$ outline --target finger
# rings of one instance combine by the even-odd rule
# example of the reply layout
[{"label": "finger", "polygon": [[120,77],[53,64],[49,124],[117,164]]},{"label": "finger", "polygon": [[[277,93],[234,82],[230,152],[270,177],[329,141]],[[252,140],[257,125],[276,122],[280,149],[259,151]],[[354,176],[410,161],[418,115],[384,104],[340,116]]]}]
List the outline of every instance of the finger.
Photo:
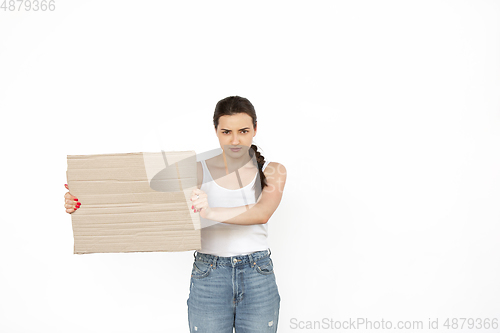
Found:
[{"label": "finger", "polygon": [[74,196],[70,195],[66,196],[65,194],[65,201],[70,202],[74,202],[72,201],[76,202],[79,201],[77,200],[79,199]]},{"label": "finger", "polygon": [[196,188],[194,189],[193,190],[193,194],[195,195],[199,195],[201,196],[204,192],[201,190],[197,188]]},{"label": "finger", "polygon": [[191,201],[194,201],[201,198],[206,198],[207,196],[208,195],[204,192],[200,190],[199,190],[191,197]]},{"label": "finger", "polygon": [[68,184],[64,184],[66,189],[70,190],[69,189]]},{"label": "finger", "polygon": [[72,208],[68,208],[67,210],[66,208],[66,212],[70,214],[74,212],[76,210]]},{"label": "finger", "polygon": [[207,198],[203,198],[201,197],[198,199],[194,199],[192,204],[196,207],[198,206],[199,207],[203,206],[204,203],[208,203]]},{"label": "finger", "polygon": [[193,203],[192,207],[191,207],[195,213],[196,212],[199,210],[199,203]]},{"label": "finger", "polygon": [[67,203],[65,204],[65,208],[70,209],[75,209],[80,208],[81,204],[79,203],[74,202],[72,203]]},{"label": "finger", "polygon": [[77,200],[79,199],[74,198],[76,199],[65,199],[65,203],[70,205],[74,205],[79,203],[82,204]]},{"label": "finger", "polygon": [[81,204],[80,202],[72,201],[66,201],[65,206],[64,204],[65,208],[78,208],[82,205]]},{"label": "finger", "polygon": [[201,190],[195,189],[192,191],[191,200],[192,201],[193,201],[197,199],[199,195],[200,196],[201,196],[199,191]]},{"label": "finger", "polygon": [[80,202],[75,200],[76,199],[66,199],[65,202],[65,208],[70,209],[76,209],[80,207],[81,205],[81,203]]},{"label": "finger", "polygon": [[68,192],[64,195],[65,199],[69,199],[72,200],[77,199],[77,197],[72,195],[70,192]]}]

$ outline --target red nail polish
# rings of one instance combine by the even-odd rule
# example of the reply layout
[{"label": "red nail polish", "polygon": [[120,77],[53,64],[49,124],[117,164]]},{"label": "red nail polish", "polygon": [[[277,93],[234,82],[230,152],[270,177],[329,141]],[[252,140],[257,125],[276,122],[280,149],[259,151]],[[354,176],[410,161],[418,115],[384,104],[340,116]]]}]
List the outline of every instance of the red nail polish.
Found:
[{"label": "red nail polish", "polygon": [[75,197],[74,201],[78,201],[77,197],[76,199]]}]

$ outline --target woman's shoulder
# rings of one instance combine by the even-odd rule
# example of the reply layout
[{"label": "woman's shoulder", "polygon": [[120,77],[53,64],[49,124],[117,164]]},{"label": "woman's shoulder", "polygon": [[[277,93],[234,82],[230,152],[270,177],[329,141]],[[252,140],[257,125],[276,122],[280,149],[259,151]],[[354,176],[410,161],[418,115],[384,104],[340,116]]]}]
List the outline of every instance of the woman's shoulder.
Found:
[{"label": "woman's shoulder", "polygon": [[278,172],[281,174],[286,174],[286,169],[284,165],[278,162],[268,162],[267,165],[264,165],[264,170],[263,170],[265,175],[270,174],[275,174],[273,173]]}]

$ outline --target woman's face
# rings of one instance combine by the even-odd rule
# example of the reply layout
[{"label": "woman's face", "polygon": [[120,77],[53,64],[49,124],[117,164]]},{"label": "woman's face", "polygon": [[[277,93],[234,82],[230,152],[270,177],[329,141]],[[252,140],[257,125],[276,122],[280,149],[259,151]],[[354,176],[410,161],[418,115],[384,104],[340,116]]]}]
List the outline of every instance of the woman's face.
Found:
[{"label": "woman's face", "polygon": [[[247,113],[238,113],[230,116],[226,115],[219,118],[219,123],[216,132],[221,147],[228,156],[235,158],[242,157],[246,152],[248,155],[248,150],[252,144],[252,140],[257,131],[257,124],[255,130],[253,129],[252,119]],[[241,148],[237,151],[234,151],[230,148]]]}]

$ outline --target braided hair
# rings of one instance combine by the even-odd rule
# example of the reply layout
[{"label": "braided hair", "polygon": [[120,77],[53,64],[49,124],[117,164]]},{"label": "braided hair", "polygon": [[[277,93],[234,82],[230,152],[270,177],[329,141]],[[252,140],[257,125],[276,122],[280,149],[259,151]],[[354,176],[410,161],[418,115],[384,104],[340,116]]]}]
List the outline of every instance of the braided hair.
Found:
[{"label": "braided hair", "polygon": [[[213,118],[213,122],[216,129],[218,125],[220,117],[226,115],[232,115],[240,113],[247,113],[252,119],[254,130],[255,130],[257,122],[257,118],[255,110],[253,106],[248,99],[238,96],[230,96],[219,101],[216,105]],[[268,186],[267,181],[262,169],[265,162],[265,158],[257,149],[258,147],[254,144],[252,144],[248,152],[252,161],[254,161],[253,157],[255,154],[255,158],[259,172],[258,179],[260,179],[260,185],[258,189],[256,189],[257,181],[254,185],[253,189],[255,190],[256,200],[257,200],[265,186]]]}]

